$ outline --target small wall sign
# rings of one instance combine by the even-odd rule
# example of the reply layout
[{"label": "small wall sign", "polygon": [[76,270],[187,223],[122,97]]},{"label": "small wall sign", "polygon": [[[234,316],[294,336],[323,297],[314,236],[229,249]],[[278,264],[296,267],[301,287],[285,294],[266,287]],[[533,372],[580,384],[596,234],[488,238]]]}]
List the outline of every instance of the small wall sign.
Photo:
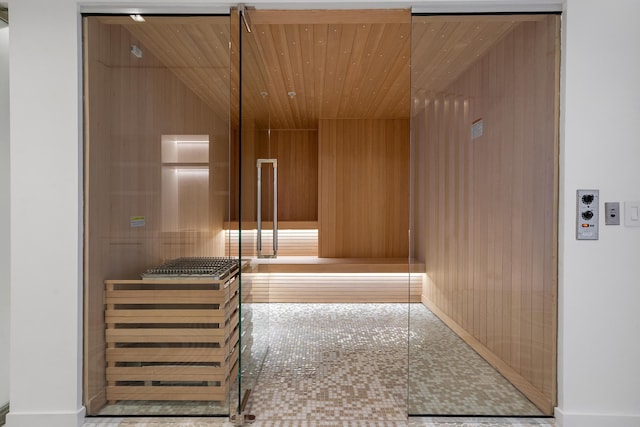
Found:
[{"label": "small wall sign", "polygon": [[483,134],[483,121],[480,117],[472,123],[471,130],[471,137],[472,139],[476,139],[482,136]]},{"label": "small wall sign", "polygon": [[144,227],[145,225],[145,217],[143,216],[131,216],[130,219],[130,227],[133,228],[140,227]]}]

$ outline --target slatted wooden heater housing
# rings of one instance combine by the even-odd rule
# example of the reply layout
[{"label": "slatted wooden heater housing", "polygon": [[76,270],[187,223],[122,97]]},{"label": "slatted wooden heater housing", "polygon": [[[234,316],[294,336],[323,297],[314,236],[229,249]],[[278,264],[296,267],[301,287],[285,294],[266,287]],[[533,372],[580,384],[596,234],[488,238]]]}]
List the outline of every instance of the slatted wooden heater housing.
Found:
[{"label": "slatted wooden heater housing", "polygon": [[[238,346],[239,288],[236,268],[230,268],[223,275],[211,274],[199,274],[183,269],[173,274],[144,274],[142,280],[105,280],[106,363],[107,399],[111,404],[120,401],[226,401],[230,385],[237,374]],[[156,269],[156,272],[168,271]]]}]

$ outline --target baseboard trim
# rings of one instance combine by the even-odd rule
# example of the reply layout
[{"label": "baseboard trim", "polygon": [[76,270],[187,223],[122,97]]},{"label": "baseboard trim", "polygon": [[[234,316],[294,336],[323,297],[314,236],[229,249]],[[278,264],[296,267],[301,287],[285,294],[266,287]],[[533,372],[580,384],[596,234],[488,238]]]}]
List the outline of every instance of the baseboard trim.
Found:
[{"label": "baseboard trim", "polygon": [[17,412],[10,411],[6,416],[6,427],[80,427],[84,424],[85,416],[85,408],[83,407],[73,412],[34,413],[34,412]]},{"label": "baseboard trim", "polygon": [[101,408],[102,409],[107,403],[106,396],[106,390],[102,389],[92,397],[85,401],[85,406],[88,414],[93,415],[97,414]]},{"label": "baseboard trim", "polygon": [[6,422],[6,417],[9,412],[9,410],[10,404],[8,403],[1,407],[0,408],[0,426],[3,426]]},{"label": "baseboard trim", "polygon": [[459,336],[464,341],[471,347],[510,382],[536,406],[546,415],[553,415],[554,406],[550,399],[501,359],[441,310],[427,298],[423,294],[422,299],[422,303]]},{"label": "baseboard trim", "polygon": [[583,413],[567,413],[558,408],[555,409],[556,425],[558,427],[600,427],[604,426],[611,427],[635,427],[640,426],[640,415],[599,414]]}]

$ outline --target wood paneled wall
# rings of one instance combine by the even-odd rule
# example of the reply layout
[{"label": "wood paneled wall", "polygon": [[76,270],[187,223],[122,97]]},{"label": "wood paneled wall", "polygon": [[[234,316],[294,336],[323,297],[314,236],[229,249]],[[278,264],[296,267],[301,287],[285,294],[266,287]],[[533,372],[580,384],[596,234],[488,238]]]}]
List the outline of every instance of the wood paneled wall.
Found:
[{"label": "wood paneled wall", "polygon": [[[314,130],[285,131],[271,130],[270,152],[262,152],[269,146],[263,143],[260,154],[265,157],[278,159],[278,216],[281,221],[317,221],[318,215],[318,132]],[[263,218],[271,217],[272,209],[267,212],[263,211]]]},{"label": "wood paneled wall", "polygon": [[[246,127],[243,133],[242,180],[243,220],[256,222],[257,182],[256,177],[257,173],[256,160],[260,158],[278,159],[278,221],[318,221],[318,132],[314,130],[262,130]],[[262,165],[262,221],[273,221],[273,178],[271,165]],[[237,218],[236,204],[234,208],[234,219]],[[233,176],[237,180],[237,170]]]},{"label": "wood paneled wall", "polygon": [[[146,269],[166,259],[192,255],[223,255],[225,247],[223,225],[228,218],[229,130],[228,117],[215,116],[206,103],[192,92],[121,25],[101,23],[99,16],[84,19],[85,37],[85,132],[85,346],[84,397],[89,414],[94,414],[105,403],[104,316],[103,288],[105,279],[134,279]],[[192,224],[199,231],[163,229],[162,212],[162,182],[161,135],[209,135],[209,197],[202,201],[200,193],[194,195],[200,200],[182,200],[200,212],[208,212],[209,224]],[[131,227],[130,216],[145,216],[144,227]],[[143,58],[137,59],[129,51],[133,43],[143,49]],[[219,88],[229,91],[228,85]],[[207,217],[199,215],[197,221]]]},{"label": "wood paneled wall", "polygon": [[370,119],[321,119],[319,128],[319,257],[358,258],[362,257],[401,258],[408,256],[409,199],[409,119],[374,120]]},{"label": "wood paneled wall", "polygon": [[[427,280],[423,300],[453,326],[464,331],[485,355],[501,367],[510,380],[547,414],[551,414],[556,401],[557,227],[558,163],[559,16],[548,16],[542,21],[521,23],[443,92],[425,95],[415,99],[413,128],[415,157],[418,167],[415,176],[416,257],[426,263]],[[471,139],[471,123],[483,119],[484,134],[476,139]]]}]

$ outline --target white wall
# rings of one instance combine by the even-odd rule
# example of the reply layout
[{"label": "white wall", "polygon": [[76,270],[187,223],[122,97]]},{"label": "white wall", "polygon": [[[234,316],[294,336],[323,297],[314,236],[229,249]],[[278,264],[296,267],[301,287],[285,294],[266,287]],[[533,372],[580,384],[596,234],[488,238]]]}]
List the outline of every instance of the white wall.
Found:
[{"label": "white wall", "polygon": [[9,65],[8,61],[9,55],[9,28],[4,22],[0,20],[0,408],[9,402],[9,300],[10,296],[9,285],[9,256],[10,252],[9,237],[10,230],[9,225],[9,138]]},{"label": "white wall", "polygon": [[78,12],[74,1],[18,0],[8,3],[11,14],[10,70],[11,146],[11,375],[11,409],[6,421],[9,426],[30,426],[72,427],[78,425],[83,417],[81,402],[81,318],[81,237],[80,100]]},{"label": "white wall", "polygon": [[[640,55],[640,28],[634,23],[640,12],[638,0],[566,0],[563,103],[560,219],[559,394],[558,425],[566,427],[640,427],[640,311],[635,306],[640,299],[640,283],[636,277],[640,242],[640,229],[603,226],[599,242],[576,242],[574,236],[576,188],[600,188],[602,201],[640,200],[640,142],[635,128],[640,116]],[[81,163],[78,7],[75,0],[12,0],[9,4],[11,11],[11,213],[12,217],[11,302],[11,353],[12,373],[10,427],[70,427],[80,425],[84,414],[81,405]],[[469,0],[457,2],[442,0],[422,3],[423,9],[448,7],[471,10],[525,2],[494,0]],[[172,4],[168,1],[138,0],[136,5]],[[189,3],[211,9],[211,1],[193,0]],[[406,6],[408,1],[385,1],[386,5]],[[358,3],[363,7],[382,4],[369,0]],[[105,4],[104,0],[86,0],[83,4]],[[331,0],[328,7],[350,5]],[[119,4],[134,4],[133,0],[122,0]],[[34,270],[32,261],[37,259],[39,268]]]},{"label": "white wall", "polygon": [[565,17],[564,78],[564,130],[561,164],[563,198],[561,202],[560,301],[559,408],[558,417],[564,427],[617,426],[640,426],[640,309],[640,281],[637,277],[640,253],[640,228],[601,225],[600,241],[575,241],[575,190],[581,188],[600,189],[601,202],[610,201],[640,200],[640,137],[638,133],[640,114],[640,26],[636,25],[640,12],[640,2],[633,0],[600,1],[596,0],[569,0]]}]

